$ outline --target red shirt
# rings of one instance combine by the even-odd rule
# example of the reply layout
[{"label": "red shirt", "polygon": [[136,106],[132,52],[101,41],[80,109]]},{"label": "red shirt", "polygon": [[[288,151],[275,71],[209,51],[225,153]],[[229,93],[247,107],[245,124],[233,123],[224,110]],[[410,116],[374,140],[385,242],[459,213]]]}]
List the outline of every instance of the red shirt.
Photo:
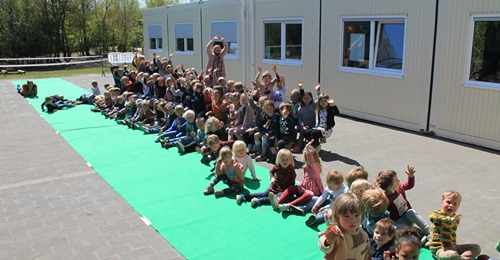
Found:
[{"label": "red shirt", "polygon": [[275,183],[271,183],[270,190],[274,192],[283,192],[287,187],[295,185],[296,174],[295,171],[294,167],[291,165],[285,168],[278,166],[275,165],[270,171],[270,176],[271,178],[275,177]]}]

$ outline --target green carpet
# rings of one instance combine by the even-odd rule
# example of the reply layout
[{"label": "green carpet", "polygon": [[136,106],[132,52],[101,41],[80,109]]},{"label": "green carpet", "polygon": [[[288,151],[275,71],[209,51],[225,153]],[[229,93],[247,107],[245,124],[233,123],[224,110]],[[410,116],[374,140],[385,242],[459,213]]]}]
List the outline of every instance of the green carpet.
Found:
[{"label": "green carpet", "polygon": [[[276,213],[268,205],[253,210],[248,203],[238,206],[233,197],[216,199],[212,196],[204,196],[203,191],[213,177],[209,172],[210,167],[204,165],[199,162],[201,156],[196,153],[179,156],[176,149],[165,150],[153,142],[154,135],[145,135],[139,131],[133,131],[122,125],[118,125],[112,120],[107,120],[99,113],[92,113],[89,105],[81,105],[51,114],[42,112],[40,106],[48,95],[61,94],[70,99],[75,99],[86,91],[61,79],[36,79],[40,99],[26,99],[60,135],[87,161],[91,163],[100,176],[114,189],[141,215],[149,219],[153,227],[185,257],[189,259],[320,259],[323,255],[317,247],[317,232],[305,226],[303,217],[291,215],[287,216]],[[245,189],[249,192],[263,191],[269,186],[268,170],[255,164],[258,176],[264,180],[260,183],[252,181],[248,171],[245,182]],[[420,259],[432,259],[425,249]],[[26,81],[13,81],[12,85],[22,84]],[[216,188],[224,188],[224,184],[220,183]],[[325,229],[323,224],[319,229]]]}]

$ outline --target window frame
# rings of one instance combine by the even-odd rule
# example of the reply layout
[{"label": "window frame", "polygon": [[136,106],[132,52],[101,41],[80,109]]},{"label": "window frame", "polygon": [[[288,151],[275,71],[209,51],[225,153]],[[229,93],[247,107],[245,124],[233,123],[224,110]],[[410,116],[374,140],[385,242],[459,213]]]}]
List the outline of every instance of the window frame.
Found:
[{"label": "window frame", "polygon": [[[194,37],[194,24],[191,22],[185,22],[183,23],[175,23],[174,26],[175,52],[177,54],[189,55],[193,55],[195,54]],[[177,38],[177,30],[176,26],[178,25],[191,25],[192,32],[191,30],[191,32],[192,38],[185,38],[187,37],[181,38]],[[178,41],[179,39],[183,39],[184,41],[184,51],[179,51],[178,48]],[[188,40],[190,39],[192,40],[193,50],[187,50],[188,48]]]},{"label": "window frame", "polygon": [[211,30],[213,29],[212,27],[214,23],[235,23],[236,25],[236,37],[235,35],[236,42],[227,40],[227,36],[222,35],[225,39],[228,45],[229,50],[231,46],[231,43],[236,43],[237,47],[237,49],[236,53],[229,53],[228,49],[225,58],[228,59],[233,60],[237,60],[240,51],[239,47],[240,45],[238,41],[239,40],[238,29],[238,21],[236,20],[218,20],[216,21],[211,21],[210,24],[210,31],[212,38],[219,33],[215,33]]},{"label": "window frame", "polygon": [[500,21],[500,14],[478,14],[476,15],[471,15],[470,25],[469,40],[468,52],[466,68],[465,75],[464,86],[467,87],[486,89],[495,90],[500,90],[500,82],[498,83],[470,80],[470,74],[472,59],[472,55],[474,35],[475,23],[477,21]]},{"label": "window frame", "polygon": [[[162,52],[163,50],[163,26],[160,24],[150,24],[149,26],[148,24],[149,47],[148,45],[150,51]],[[161,37],[151,37],[150,28],[153,26],[158,26],[160,27]],[[151,48],[152,42],[153,39],[155,42],[155,48]],[[161,42],[161,46],[162,47],[158,48],[158,43]]]},{"label": "window frame", "polygon": [[[299,67],[303,65],[303,61],[304,51],[303,47],[304,45],[304,26],[303,18],[286,18],[284,19],[267,19],[263,20],[262,25],[263,42],[262,63],[276,64],[285,65],[295,66]],[[281,34],[281,41],[280,45],[281,49],[281,59],[265,59],[266,48],[265,41],[266,43],[265,32],[265,28],[266,24],[280,24]],[[285,53],[286,55],[286,24],[301,24],[301,54],[300,59],[287,59]]]},{"label": "window frame", "polygon": [[[407,16],[381,16],[359,17],[345,16],[347,17],[341,17],[340,27],[340,52],[339,69],[340,71],[374,75],[390,77],[401,78],[404,76],[404,65],[406,44],[407,36],[406,38],[407,30]],[[344,59],[344,22],[370,22],[370,26],[369,53],[368,68],[360,68],[345,66],[343,65]],[[404,27],[403,41],[402,58],[403,56],[401,69],[393,69],[377,67],[377,58],[381,33],[382,24],[400,24],[402,23]]]}]

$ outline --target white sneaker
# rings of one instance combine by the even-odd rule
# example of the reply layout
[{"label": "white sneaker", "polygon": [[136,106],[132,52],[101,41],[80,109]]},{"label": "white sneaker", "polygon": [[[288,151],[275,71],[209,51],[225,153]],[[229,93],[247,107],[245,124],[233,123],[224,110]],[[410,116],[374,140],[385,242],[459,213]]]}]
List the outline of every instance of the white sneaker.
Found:
[{"label": "white sneaker", "polygon": [[279,199],[273,192],[269,192],[268,197],[271,205],[274,210],[278,210],[279,208]]},{"label": "white sneaker", "polygon": [[236,195],[236,201],[238,205],[241,205],[244,199],[244,198],[241,194],[237,194],[239,195]]},{"label": "white sneaker", "polygon": [[287,204],[279,204],[279,206],[278,207],[280,212],[288,211],[292,211],[291,210],[289,206],[291,205]]},{"label": "white sneaker", "polygon": [[256,206],[260,205],[260,202],[258,198],[252,198],[251,201],[251,205],[252,207],[256,207]]}]

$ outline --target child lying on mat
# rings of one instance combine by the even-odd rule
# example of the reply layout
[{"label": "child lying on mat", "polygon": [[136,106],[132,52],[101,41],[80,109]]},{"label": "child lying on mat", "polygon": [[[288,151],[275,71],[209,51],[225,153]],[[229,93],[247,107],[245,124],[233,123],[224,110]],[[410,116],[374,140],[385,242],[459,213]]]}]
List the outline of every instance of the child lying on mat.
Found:
[{"label": "child lying on mat", "polygon": [[47,112],[50,113],[57,112],[55,111],[60,110],[64,108],[69,108],[74,107],[74,103],[68,100],[64,99],[64,96],[60,95],[56,95],[52,96],[47,96],[41,106],[42,111],[45,111],[45,107],[47,108]]}]

